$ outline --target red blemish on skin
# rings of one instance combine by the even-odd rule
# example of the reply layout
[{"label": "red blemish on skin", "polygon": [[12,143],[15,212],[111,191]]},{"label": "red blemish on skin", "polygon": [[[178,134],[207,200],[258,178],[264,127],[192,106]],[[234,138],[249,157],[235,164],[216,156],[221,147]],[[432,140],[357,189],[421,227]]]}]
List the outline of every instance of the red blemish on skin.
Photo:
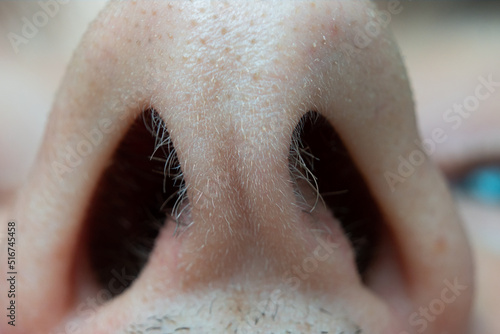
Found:
[{"label": "red blemish on skin", "polygon": [[334,23],[332,30],[333,34],[336,35],[338,34],[338,26],[335,24]]},{"label": "red blemish on skin", "polygon": [[443,254],[447,249],[447,243],[443,237],[439,237],[436,241],[434,247],[435,250],[437,254]]}]

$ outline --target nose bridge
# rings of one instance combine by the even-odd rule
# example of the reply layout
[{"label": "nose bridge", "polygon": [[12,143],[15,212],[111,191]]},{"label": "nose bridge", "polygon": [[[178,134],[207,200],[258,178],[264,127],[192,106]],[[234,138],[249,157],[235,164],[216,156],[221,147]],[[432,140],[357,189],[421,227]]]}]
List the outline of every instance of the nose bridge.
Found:
[{"label": "nose bridge", "polygon": [[[281,115],[281,123],[277,120],[272,120],[259,114],[248,116],[243,113],[229,110],[220,113],[212,119],[211,131],[204,134],[194,133],[193,136],[198,136],[197,140],[202,140],[206,143],[203,155],[194,157],[186,156],[186,176],[192,201],[192,209],[198,221],[205,221],[212,226],[217,217],[225,221],[220,227],[223,234],[240,234],[250,238],[256,237],[259,227],[263,222],[262,212],[272,213],[275,209],[279,209],[279,203],[283,201],[282,197],[286,197],[288,182],[288,150],[286,136],[288,130],[285,125],[288,121],[286,115]],[[280,209],[282,215],[286,214],[286,210]],[[192,155],[199,154],[199,151],[192,151]],[[245,119],[252,117],[252,123]]]},{"label": "nose bridge", "polygon": [[[293,190],[288,171],[288,151],[291,117],[285,114],[269,118],[263,113],[237,113],[231,110],[213,111],[208,132],[204,133],[196,132],[196,126],[182,131],[192,131],[191,136],[195,137],[193,146],[199,147],[196,142],[204,142],[203,150],[187,149],[178,153],[184,170],[190,207],[190,225],[180,237],[183,238],[182,257],[187,260],[179,265],[184,274],[184,285],[188,286],[200,281],[213,282],[245,272],[249,272],[248,268],[253,266],[273,268],[272,259],[278,253],[287,260],[293,257],[285,255],[305,251],[289,245],[303,245],[299,240],[304,236],[299,230],[297,207],[293,206],[294,199]],[[284,261],[279,260],[280,273],[284,272],[288,260]],[[247,121],[251,115],[253,122]],[[233,117],[226,117],[229,113]]]},{"label": "nose bridge", "polygon": [[[233,278],[237,275],[260,275],[280,277],[311,252],[310,233],[310,218],[305,217],[297,206],[288,167],[288,159],[292,132],[301,116],[316,99],[316,93],[310,79],[312,68],[307,66],[296,67],[303,57],[308,58],[308,52],[299,52],[289,27],[283,27],[284,17],[270,20],[272,24],[260,25],[260,19],[255,19],[255,26],[266,26],[267,34],[252,30],[241,32],[236,24],[231,31],[229,21],[219,20],[213,24],[214,33],[207,37],[202,24],[195,25],[195,32],[183,37],[187,40],[173,54],[173,58],[180,60],[175,71],[163,72],[166,83],[158,93],[162,97],[156,105],[165,115],[185,178],[189,205],[187,221],[188,226],[179,237],[182,241],[177,269],[181,274],[184,287],[196,286]],[[283,45],[291,45],[290,51]]]}]

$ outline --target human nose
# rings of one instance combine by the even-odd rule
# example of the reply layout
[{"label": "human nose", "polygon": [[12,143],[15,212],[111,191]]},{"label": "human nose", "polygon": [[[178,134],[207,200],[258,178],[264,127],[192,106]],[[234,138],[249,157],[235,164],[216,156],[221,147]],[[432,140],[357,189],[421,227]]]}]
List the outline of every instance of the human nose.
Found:
[{"label": "human nose", "polygon": [[[415,173],[396,185],[387,183],[386,172],[398,169],[399,157],[412,152],[416,135],[410,94],[401,62],[386,31],[366,45],[356,45],[357,33],[371,22],[374,11],[370,4],[341,2],[251,3],[239,7],[221,2],[208,3],[112,2],[93,25],[76,54],[57,98],[37,167],[17,203],[28,210],[14,215],[25,222],[19,233],[33,246],[20,252],[20,270],[31,274],[20,278],[19,285],[31,301],[18,304],[26,321],[19,325],[24,333],[74,325],[84,332],[142,331],[152,327],[165,332],[188,330],[200,332],[318,331],[398,333],[402,331],[460,331],[467,312],[471,294],[470,261],[466,242],[441,178],[424,156]],[[132,252],[122,250],[124,238],[134,238],[155,223],[161,224],[151,253],[137,278],[130,274]],[[351,217],[365,218],[362,228],[380,235],[372,260],[362,280],[356,239],[350,240]],[[438,315],[417,313],[436,299],[456,291],[461,292]],[[119,296],[96,308],[89,305],[121,291],[119,284],[129,287]],[[466,290],[452,291],[448,284],[459,281]],[[339,192],[329,201],[325,193]],[[361,230],[361,238],[373,237]],[[325,195],[323,203],[315,192]]]}]

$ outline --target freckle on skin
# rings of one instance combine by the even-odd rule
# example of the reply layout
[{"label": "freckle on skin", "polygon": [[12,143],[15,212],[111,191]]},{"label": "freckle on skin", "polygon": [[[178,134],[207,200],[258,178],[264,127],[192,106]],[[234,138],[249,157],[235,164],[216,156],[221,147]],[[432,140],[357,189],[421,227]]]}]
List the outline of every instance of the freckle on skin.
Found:
[{"label": "freckle on skin", "polygon": [[222,35],[225,35],[227,32],[227,30],[224,26],[221,30]]}]

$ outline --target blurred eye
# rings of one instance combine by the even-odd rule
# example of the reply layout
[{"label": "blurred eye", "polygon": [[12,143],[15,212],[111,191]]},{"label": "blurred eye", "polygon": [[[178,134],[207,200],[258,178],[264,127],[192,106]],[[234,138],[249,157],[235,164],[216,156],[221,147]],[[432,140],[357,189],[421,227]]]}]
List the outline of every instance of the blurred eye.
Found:
[{"label": "blurred eye", "polygon": [[452,180],[452,188],[458,193],[483,204],[492,205],[500,205],[500,164],[487,164],[489,165],[478,166],[473,168]]}]

